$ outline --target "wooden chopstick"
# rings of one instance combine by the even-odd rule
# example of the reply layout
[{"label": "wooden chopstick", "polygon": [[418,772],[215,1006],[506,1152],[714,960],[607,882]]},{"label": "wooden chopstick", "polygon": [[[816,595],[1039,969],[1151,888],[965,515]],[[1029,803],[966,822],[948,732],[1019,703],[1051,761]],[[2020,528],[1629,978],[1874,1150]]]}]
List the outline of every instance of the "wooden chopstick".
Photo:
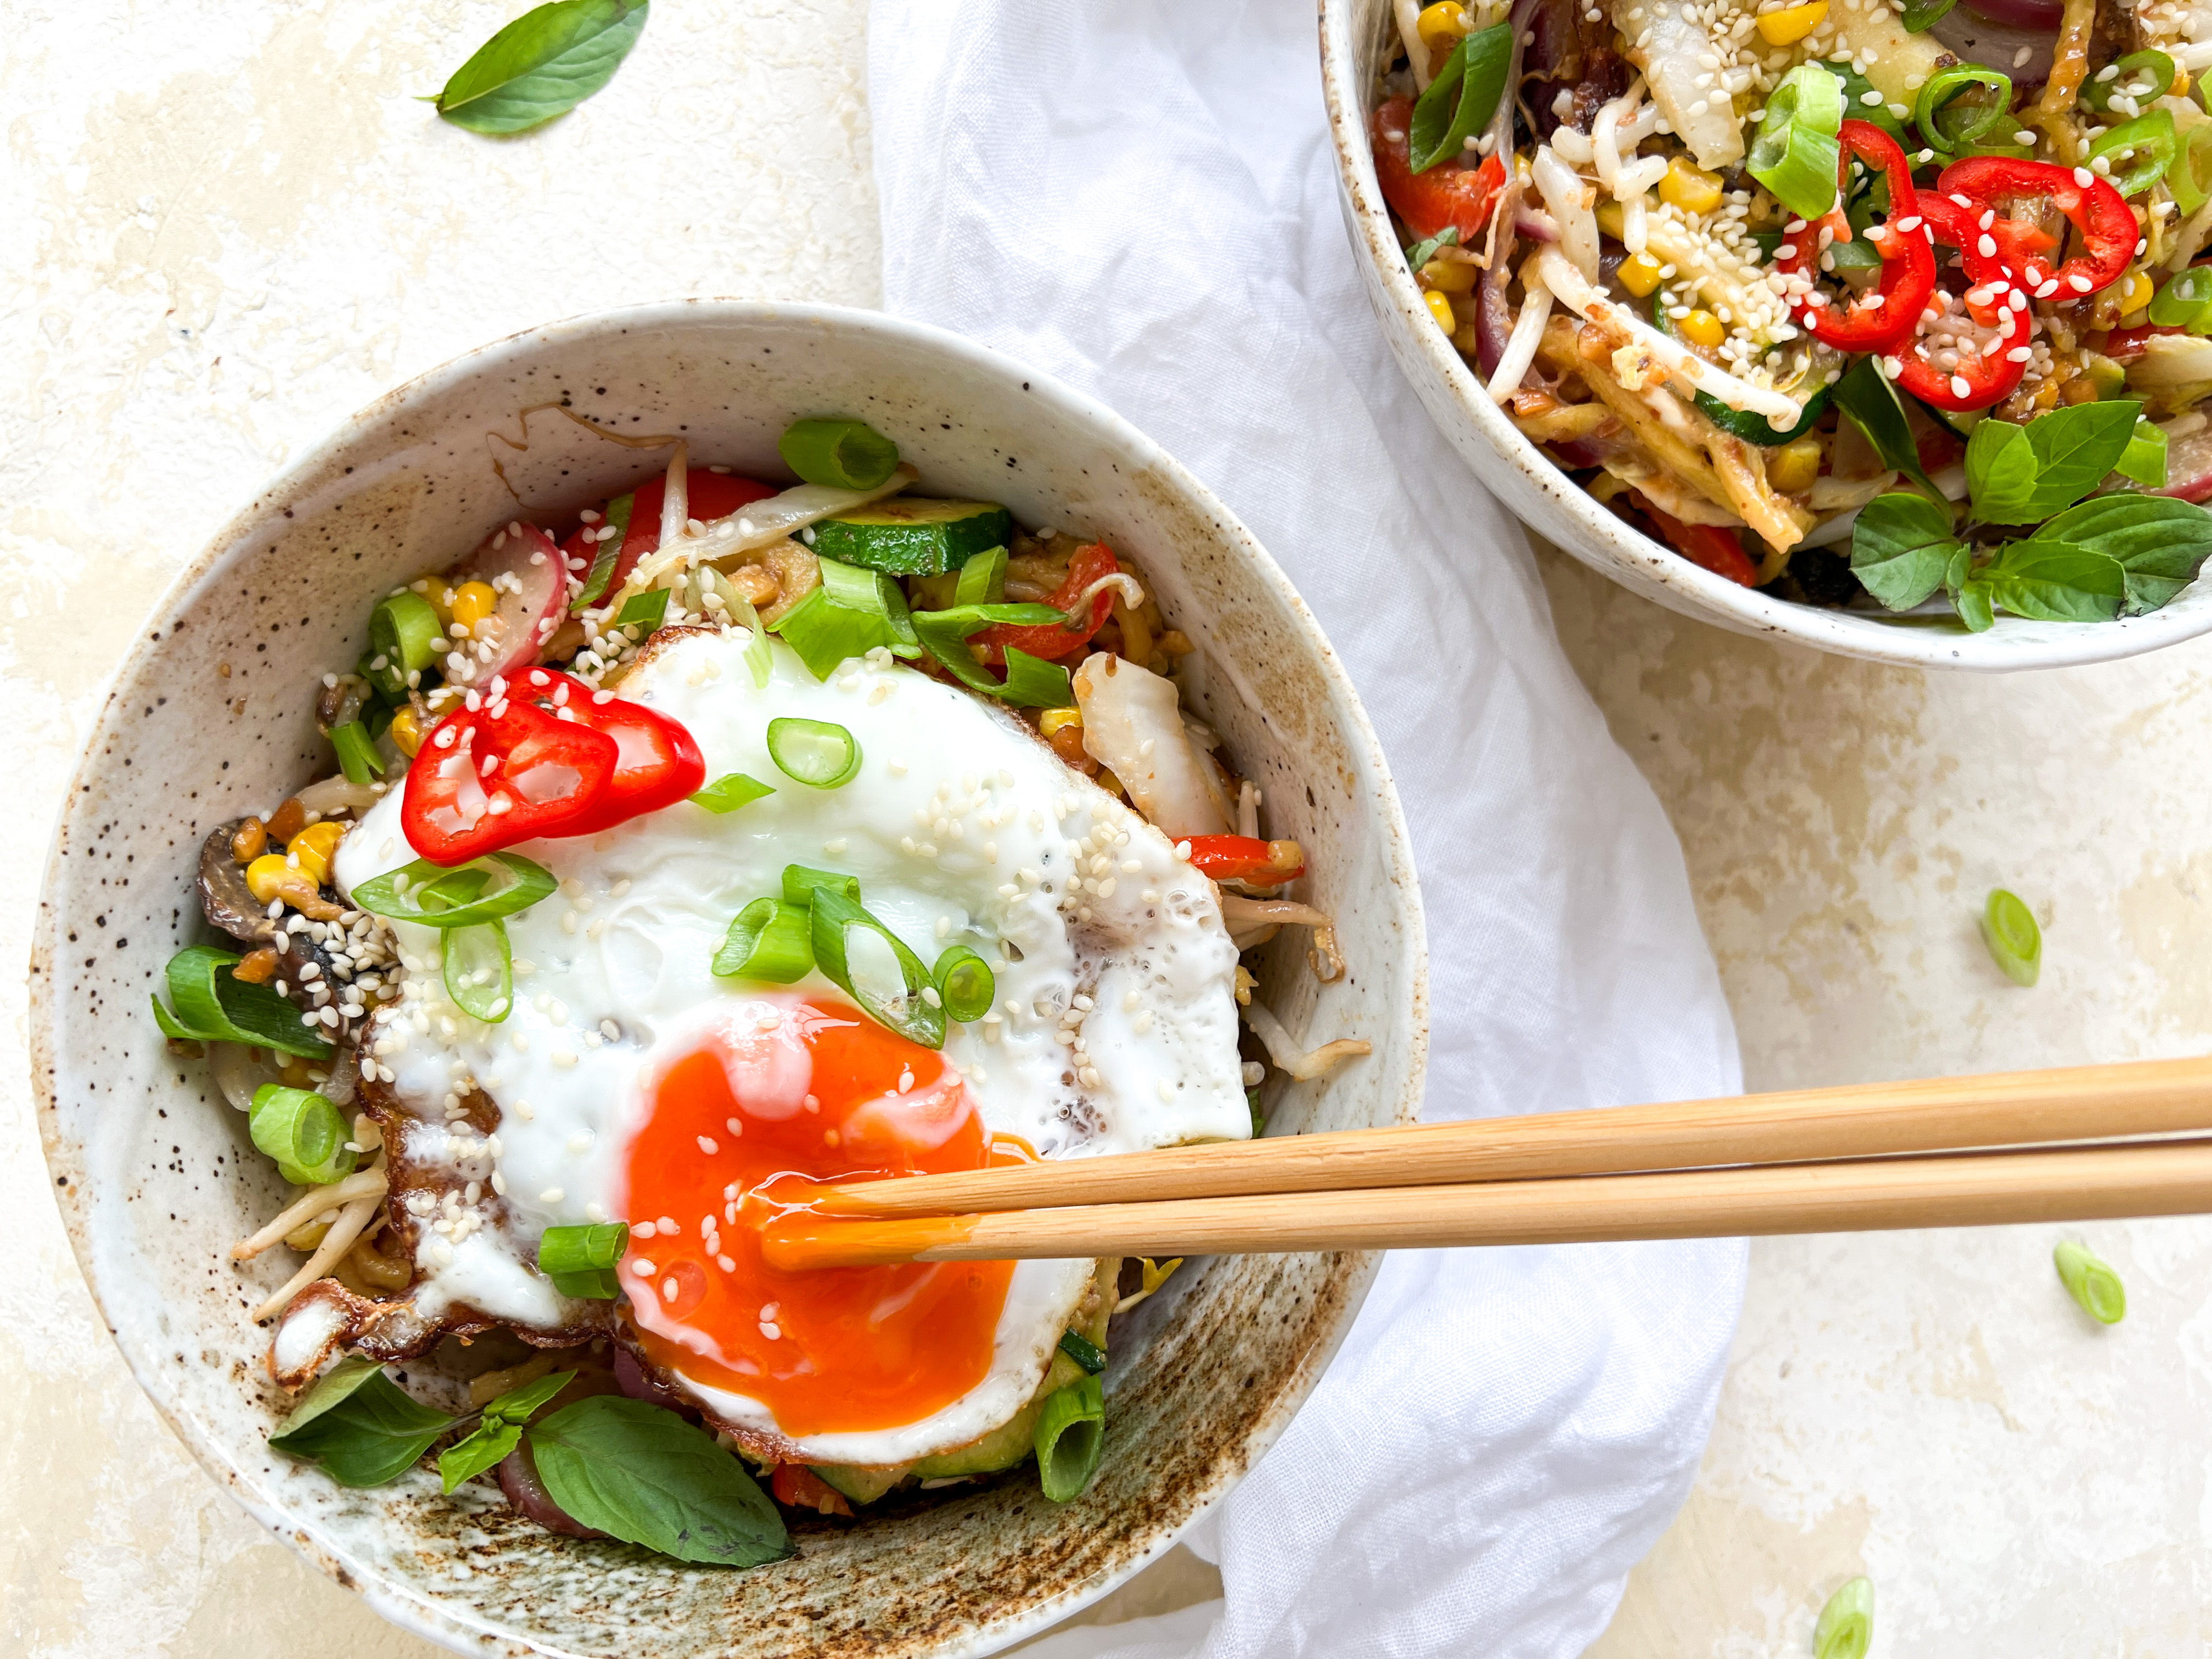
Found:
[{"label": "wooden chopstick", "polygon": [[2212,1142],[2181,1142],[1401,1188],[1282,1193],[874,1221],[792,1214],[771,1224],[763,1236],[767,1261],[783,1270],[901,1262],[1475,1246],[1960,1226],[2212,1212]]},{"label": "wooden chopstick", "polygon": [[1284,1137],[826,1187],[817,1200],[822,1213],[882,1218],[1148,1202],[1235,1195],[1418,1187],[1873,1157],[1951,1148],[2008,1146],[2212,1130],[2212,1058],[2200,1057],[1789,1091],[1501,1119]]}]

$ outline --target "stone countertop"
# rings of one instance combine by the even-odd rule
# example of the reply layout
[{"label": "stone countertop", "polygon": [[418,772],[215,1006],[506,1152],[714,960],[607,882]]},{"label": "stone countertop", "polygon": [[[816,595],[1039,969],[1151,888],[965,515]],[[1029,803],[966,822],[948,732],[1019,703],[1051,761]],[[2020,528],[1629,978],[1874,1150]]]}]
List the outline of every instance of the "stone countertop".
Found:
[{"label": "stone countertop", "polygon": [[[103,683],[156,592],[289,453],[387,387],[501,333],[574,312],[682,294],[873,302],[878,258],[862,76],[863,0],[723,0],[658,13],[613,84],[575,113],[521,141],[489,141],[443,125],[416,102],[517,9],[504,0],[438,0],[404,13],[295,0],[252,12],[195,0],[153,9],[94,1],[18,11],[0,79],[9,146],[0,313],[0,673],[25,724],[10,784],[24,809],[4,833],[26,875],[0,896],[0,949],[24,960],[49,827]],[[1738,1019],[1753,1088],[2190,1052],[2208,1044],[2212,836],[2189,765],[2212,736],[2212,643],[2095,670],[1982,681],[1878,668],[1729,636],[1651,607],[1553,555],[1546,574],[1570,654],[1674,818]],[[2202,1654],[2212,1436],[2195,1408],[2212,1362],[2212,1225],[2159,1221],[2086,1230],[2130,1284],[2128,1322],[2094,1328],[2066,1301],[2048,1264],[2057,1228],[1762,1242],[1711,1452],[1683,1516],[1635,1577],[1601,1656],[1802,1652],[1820,1599],[1860,1570],[1880,1584],[1877,1652]],[[275,1659],[303,1651],[426,1659],[433,1649],[389,1627],[259,1530],[191,1463],[129,1378],[90,1302],[48,1196],[28,1091],[24,991],[7,986],[0,1107],[0,1626],[9,1650],[41,1658]],[[1973,929],[1981,894],[2001,883],[2030,900],[2047,933],[2044,982],[2021,993],[1994,972]],[[1181,1550],[1086,1616],[1093,1625],[1202,1601],[1218,1582]]]}]

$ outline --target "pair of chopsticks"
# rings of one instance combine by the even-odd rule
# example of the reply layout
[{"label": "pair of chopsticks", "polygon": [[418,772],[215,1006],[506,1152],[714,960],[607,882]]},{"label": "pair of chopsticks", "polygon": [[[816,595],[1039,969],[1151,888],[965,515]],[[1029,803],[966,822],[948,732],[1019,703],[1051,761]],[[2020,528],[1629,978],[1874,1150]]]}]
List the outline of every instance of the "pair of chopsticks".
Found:
[{"label": "pair of chopsticks", "polygon": [[772,1224],[763,1240],[769,1263],[787,1269],[938,1261],[1188,1255],[1515,1244],[1979,1225],[2212,1212],[2212,1140],[2141,1139],[2212,1133],[2212,1057],[1793,1091],[1495,1120],[1312,1134],[827,1186],[812,1207]]}]

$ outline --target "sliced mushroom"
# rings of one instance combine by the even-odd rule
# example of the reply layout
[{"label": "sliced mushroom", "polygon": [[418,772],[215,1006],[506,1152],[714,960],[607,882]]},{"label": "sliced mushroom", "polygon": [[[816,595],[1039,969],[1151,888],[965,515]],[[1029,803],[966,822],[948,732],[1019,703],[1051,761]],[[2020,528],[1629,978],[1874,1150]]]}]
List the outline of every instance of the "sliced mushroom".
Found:
[{"label": "sliced mushroom", "polygon": [[268,942],[276,929],[264,906],[254,899],[246,884],[244,867],[236,862],[233,854],[233,837],[246,820],[240,817],[216,827],[204,842],[199,861],[198,884],[204,913],[211,926],[243,943],[254,945]]}]

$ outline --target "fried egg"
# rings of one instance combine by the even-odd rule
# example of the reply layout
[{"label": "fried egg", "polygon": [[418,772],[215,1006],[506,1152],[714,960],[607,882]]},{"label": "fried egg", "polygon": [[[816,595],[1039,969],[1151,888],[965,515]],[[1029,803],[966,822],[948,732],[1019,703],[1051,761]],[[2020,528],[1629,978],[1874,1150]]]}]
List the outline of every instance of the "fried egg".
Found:
[{"label": "fried egg", "polygon": [[[1234,949],[1210,884],[1126,804],[1073,772],[1006,711],[876,653],[817,683],[787,647],[771,641],[767,685],[754,684],[743,629],[680,629],[657,638],[617,691],[684,724],[704,752],[708,781],[742,771],[775,791],[724,816],[685,801],[592,836],[526,842],[515,848],[559,878],[558,892],[506,921],[515,972],[513,1008],[499,1024],[477,1022],[446,997],[435,931],[398,922],[401,999],[378,1016],[368,1050],[412,1118],[406,1156],[435,1170],[448,1196],[418,1245],[416,1310],[434,1320],[458,1309],[543,1330],[574,1311],[532,1265],[544,1228],[621,1218],[634,1230],[621,1273],[634,1339],[712,1418],[772,1454],[824,1462],[894,1464],[966,1444],[1011,1419],[1032,1395],[1093,1273],[1090,1262],[952,1263],[779,1275],[760,1261],[757,1231],[773,1178],[975,1168],[1000,1158],[1078,1157],[1250,1134],[1237,1047]],[[787,988],[717,978],[710,965],[733,916],[795,863],[857,876],[864,905],[927,963],[957,943],[980,953],[996,980],[991,1010],[930,1051],[871,1019],[818,972]],[[859,772],[839,787],[818,790],[784,775],[768,754],[767,724],[787,715],[842,725],[860,747]],[[393,790],[345,837],[333,866],[342,890],[411,862]],[[489,1133],[465,1115],[478,1093],[498,1109]]]}]

